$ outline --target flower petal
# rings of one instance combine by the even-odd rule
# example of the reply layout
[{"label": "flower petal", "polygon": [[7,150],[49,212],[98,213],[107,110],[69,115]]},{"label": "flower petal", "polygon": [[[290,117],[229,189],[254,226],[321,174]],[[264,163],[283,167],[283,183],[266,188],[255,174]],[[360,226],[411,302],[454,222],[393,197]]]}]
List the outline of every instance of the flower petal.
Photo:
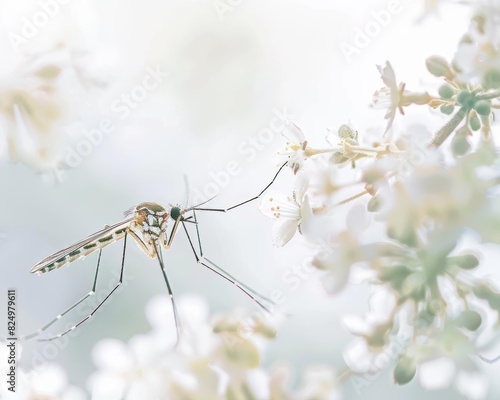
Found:
[{"label": "flower petal", "polygon": [[480,400],[486,397],[488,390],[488,379],[479,372],[470,372],[461,370],[463,371],[459,371],[455,380],[455,385],[459,393],[471,400]]},{"label": "flower petal", "polygon": [[305,136],[303,132],[296,124],[292,122],[288,122],[285,126],[281,134],[291,142],[295,144],[302,144],[305,140]]},{"label": "flower petal", "polygon": [[381,77],[384,83],[392,90],[397,90],[397,87],[395,73],[389,61],[386,61],[386,63],[384,67],[377,65],[377,69],[378,69],[381,75]]},{"label": "flower petal", "polygon": [[443,357],[422,363],[419,368],[419,380],[422,387],[431,390],[435,390],[445,388],[450,386],[453,377],[456,369],[455,365],[451,359],[447,357]]},{"label": "flower petal", "polygon": [[298,220],[290,219],[286,219],[282,221],[277,221],[274,225],[272,230],[273,244],[278,247],[282,247],[291,240],[297,230],[298,226]]},{"label": "flower petal", "polygon": [[103,339],[95,345],[92,351],[92,357],[95,364],[101,369],[110,369],[114,371],[124,371],[132,367],[134,363],[133,356],[126,344],[119,340],[115,339]]},{"label": "flower petal", "polygon": [[298,174],[296,179],[294,193],[295,197],[295,201],[299,204],[301,204],[303,200],[305,194],[309,186],[309,178],[304,174]]},{"label": "flower petal", "polygon": [[59,365],[52,363],[47,363],[42,368],[42,369],[33,375],[32,385],[35,392],[40,395],[44,395],[50,397],[56,397],[63,389],[67,384],[67,377],[63,369]]},{"label": "flower petal", "polygon": [[328,273],[321,278],[321,283],[326,292],[330,295],[334,295],[340,292],[345,286],[348,281],[350,274],[350,269],[340,266],[337,268],[330,269]]},{"label": "flower petal", "polygon": [[271,218],[276,219],[287,219],[300,220],[300,209],[298,205],[294,200],[292,196],[287,196],[282,193],[276,192],[269,194],[262,200],[259,210],[265,215]]}]

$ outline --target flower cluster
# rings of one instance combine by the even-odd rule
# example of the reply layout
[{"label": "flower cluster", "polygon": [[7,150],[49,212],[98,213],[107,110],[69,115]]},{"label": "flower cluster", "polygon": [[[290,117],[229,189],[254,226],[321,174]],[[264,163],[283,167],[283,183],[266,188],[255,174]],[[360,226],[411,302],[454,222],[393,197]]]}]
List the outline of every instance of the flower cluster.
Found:
[{"label": "flower cluster", "polygon": [[[13,60],[11,65],[0,74],[0,124],[3,128],[0,137],[0,157],[5,154],[14,162],[21,162],[39,171],[50,171],[57,167],[60,159],[65,138],[64,126],[69,123],[74,101],[71,91],[82,86],[99,84],[77,65],[74,54],[62,43],[40,53],[19,56]],[[73,88],[68,91],[67,87]]]},{"label": "flower cluster", "polygon": [[[34,370],[26,370],[19,361],[22,350],[21,344],[17,343],[17,354],[15,378],[16,378],[16,384],[14,388],[4,378],[0,383],[0,395],[2,399],[31,400],[41,399],[48,400],[85,400],[87,396],[84,390],[76,386],[69,383],[67,374],[61,366],[52,362],[40,365]],[[9,349],[6,343],[0,341],[0,356],[2,360],[7,360],[9,356]],[[5,378],[12,365],[2,361],[0,368],[0,372]],[[15,391],[11,392],[12,387]]]},{"label": "flower cluster", "polygon": [[275,328],[261,317],[256,316],[248,317],[238,314],[224,315],[209,321],[208,305],[198,297],[186,296],[179,299],[179,307],[182,317],[182,335],[179,344],[175,347],[176,337],[170,302],[167,296],[158,296],[148,304],[146,314],[153,328],[149,333],[133,337],[127,344],[115,339],[102,340],[94,348],[93,357],[98,369],[88,380],[93,399],[174,399],[215,399],[228,398],[232,399],[307,400],[334,400],[340,398],[339,386],[332,368],[320,366],[312,368],[305,375],[301,386],[295,393],[289,387],[287,365],[278,365],[267,371],[261,367],[261,358],[267,342],[276,336]]},{"label": "flower cluster", "polygon": [[[274,244],[281,247],[291,240],[297,230],[310,242],[321,246],[310,263],[325,274],[321,281],[329,294],[339,293],[353,275],[377,288],[366,318],[346,316],[344,324],[357,338],[343,355],[348,369],[354,375],[373,374],[388,366],[381,359],[392,353],[394,382],[404,385],[417,376],[424,387],[435,389],[449,385],[455,376],[456,389],[472,400],[483,398],[487,392],[487,381],[481,374],[481,352],[494,344],[492,332],[498,324],[500,291],[490,279],[481,277],[481,245],[491,243],[500,244],[500,160],[494,140],[494,110],[500,107],[500,53],[494,31],[496,14],[491,2],[479,2],[476,7],[470,30],[462,39],[451,63],[439,55],[427,58],[427,71],[444,81],[436,94],[407,91],[405,83],[399,83],[390,63],[378,68],[385,86],[374,93],[373,107],[386,109],[387,127],[376,140],[370,140],[350,124],[343,124],[327,136],[328,148],[312,148],[299,126],[290,122],[283,133],[289,141],[286,150],[279,153],[292,169],[296,177],[295,188],[291,195],[267,194],[262,201],[261,212],[277,221],[273,231]],[[410,105],[424,106],[452,117],[423,143],[393,127],[394,117]],[[345,225],[341,220],[340,205],[358,203],[347,213]],[[443,371],[441,375],[433,373],[437,367]],[[367,197],[365,203],[357,199]]]}]

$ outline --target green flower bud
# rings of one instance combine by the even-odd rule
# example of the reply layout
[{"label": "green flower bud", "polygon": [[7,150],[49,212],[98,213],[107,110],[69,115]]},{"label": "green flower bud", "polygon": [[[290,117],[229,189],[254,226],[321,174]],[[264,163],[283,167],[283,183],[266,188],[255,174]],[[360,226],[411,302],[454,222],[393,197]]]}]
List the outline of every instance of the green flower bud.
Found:
[{"label": "green flower bud", "polygon": [[378,276],[380,280],[385,282],[389,282],[394,289],[399,290],[402,288],[403,283],[408,276],[412,271],[402,264],[398,266],[392,266],[384,267],[379,271]]},{"label": "green flower bud", "polygon": [[473,287],[473,292],[478,298],[486,300],[491,308],[495,310],[500,312],[500,293],[492,290],[489,286],[485,284],[481,284]]},{"label": "green flower bud", "polygon": [[452,114],[454,110],[454,106],[450,104],[443,104],[440,106],[440,110],[443,114],[447,115],[451,115]]},{"label": "green flower bud", "polygon": [[479,115],[483,116],[487,116],[490,114],[491,110],[491,106],[489,102],[484,100],[480,100],[475,103],[474,108]]},{"label": "green flower bud", "polygon": [[416,373],[416,364],[414,360],[410,358],[403,356],[397,363],[393,372],[393,376],[395,383],[399,385],[403,385],[409,383],[414,377]]},{"label": "green flower bud", "polygon": [[417,271],[412,273],[407,277],[403,283],[402,288],[402,294],[409,295],[416,300],[422,300],[425,298],[426,290],[427,277],[425,273],[421,271]]},{"label": "green flower bud", "polygon": [[459,132],[457,132],[454,136],[451,143],[451,148],[454,156],[457,157],[462,156],[470,151],[471,145],[467,139],[467,135]]},{"label": "green flower bud", "polygon": [[493,89],[500,88],[500,69],[490,69],[485,72],[482,78],[482,85],[484,89]]},{"label": "green flower bud", "polygon": [[478,257],[472,254],[463,254],[465,255],[461,255],[448,258],[448,263],[452,265],[456,265],[458,268],[468,270],[476,268],[479,264],[479,260]]},{"label": "green flower bud", "polygon": [[458,93],[457,98],[457,102],[460,104],[470,108],[474,105],[474,95],[470,92],[467,90],[462,90]]},{"label": "green flower bud", "polygon": [[368,201],[367,210],[370,212],[376,212],[379,210],[381,205],[380,200],[378,197],[379,196],[374,196]]},{"label": "green flower bud", "polygon": [[445,77],[450,80],[455,76],[448,62],[443,57],[439,56],[432,56],[426,59],[426,65],[429,72],[433,75],[437,77]]},{"label": "green flower bud", "polygon": [[480,326],[482,322],[482,317],[478,312],[471,310],[467,310],[462,312],[456,320],[457,326],[465,328],[470,331],[476,331]]},{"label": "green flower bud", "polygon": [[389,226],[387,230],[387,235],[391,238],[396,240],[408,246],[413,247],[418,243],[417,235],[414,227],[412,226],[396,227],[398,226]]},{"label": "green flower bud", "polygon": [[479,118],[476,112],[474,111],[473,110],[470,114],[469,121],[469,125],[472,131],[478,131],[481,127],[481,123]]},{"label": "green flower bud", "polygon": [[444,84],[439,88],[438,92],[442,99],[450,99],[455,93],[454,89],[449,85],[448,84]]}]

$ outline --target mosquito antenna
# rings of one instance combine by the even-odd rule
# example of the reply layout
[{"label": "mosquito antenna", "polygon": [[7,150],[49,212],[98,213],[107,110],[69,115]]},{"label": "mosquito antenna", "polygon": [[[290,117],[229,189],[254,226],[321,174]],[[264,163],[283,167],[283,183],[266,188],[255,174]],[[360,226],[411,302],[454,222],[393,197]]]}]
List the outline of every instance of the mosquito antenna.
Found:
[{"label": "mosquito antenna", "polygon": [[185,200],[184,204],[186,208],[187,207],[189,203],[190,191],[189,180],[187,174],[185,174],[183,175],[184,181],[185,190],[185,194],[184,198]]},{"label": "mosquito antenna", "polygon": [[200,203],[192,207],[188,208],[183,211],[187,212],[196,209],[200,206],[201,206],[213,200],[216,196],[213,196],[207,200]]}]

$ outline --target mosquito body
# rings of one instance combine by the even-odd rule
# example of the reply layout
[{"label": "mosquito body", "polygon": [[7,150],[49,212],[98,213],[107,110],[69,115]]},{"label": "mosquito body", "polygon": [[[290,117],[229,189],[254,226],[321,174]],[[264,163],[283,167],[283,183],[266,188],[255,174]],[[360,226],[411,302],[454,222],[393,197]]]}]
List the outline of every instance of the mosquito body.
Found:
[{"label": "mosquito body", "polygon": [[[68,329],[52,337],[39,339],[43,341],[52,340],[60,337],[75,329],[94,315],[97,311],[122,284],[125,260],[127,237],[131,236],[142,251],[150,257],[157,259],[171,300],[177,332],[177,342],[180,337],[180,322],[173,294],[166,272],[161,249],[169,250],[180,225],[184,230],[197,263],[210,270],[234,285],[265,311],[271,312],[264,303],[272,304],[272,301],[242,283],[220,267],[203,255],[199,228],[196,216],[196,211],[226,212],[257,199],[270,187],[286,163],[279,169],[269,184],[257,195],[247,200],[227,208],[202,208],[208,201],[189,208],[183,209],[177,206],[164,207],[156,203],[150,202],[141,203],[125,212],[125,219],[111,226],[106,226],[101,230],[74,244],[47,257],[31,268],[31,273],[43,274],[59,268],[99,251],[97,265],[92,288],[86,295],[65,310],[47,324],[32,334],[21,337],[20,339],[28,339],[38,336],[65,315],[95,293],[102,251],[103,248],[118,241],[123,240],[123,250],[120,277],[116,285],[109,293],[93,310],[89,315]],[[195,225],[198,248],[197,252],[187,228],[187,222]]]},{"label": "mosquito body", "polygon": [[154,244],[159,243],[167,250],[166,231],[167,225],[170,215],[168,211],[163,207],[155,203],[149,202],[144,202],[125,212],[126,219],[112,226],[107,226],[103,229],[76,243],[46,258],[38,263],[31,269],[31,273],[43,274],[73,262],[124,238],[126,234],[130,234],[135,240],[138,245],[149,257],[154,258],[156,254]]}]

